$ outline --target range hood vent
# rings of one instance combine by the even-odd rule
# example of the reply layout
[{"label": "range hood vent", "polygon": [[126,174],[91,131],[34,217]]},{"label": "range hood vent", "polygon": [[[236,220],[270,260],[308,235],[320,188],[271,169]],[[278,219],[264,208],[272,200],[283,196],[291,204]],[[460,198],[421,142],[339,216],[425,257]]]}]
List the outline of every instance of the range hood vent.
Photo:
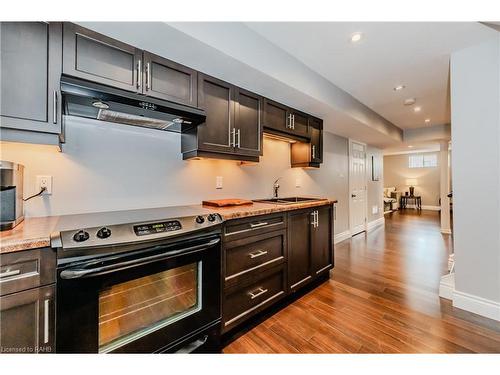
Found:
[{"label": "range hood vent", "polygon": [[133,93],[86,81],[69,77],[63,75],[61,79],[61,90],[63,98],[63,114],[122,124],[175,132],[184,132],[204,122],[206,117],[204,110],[148,97],[137,93]]}]

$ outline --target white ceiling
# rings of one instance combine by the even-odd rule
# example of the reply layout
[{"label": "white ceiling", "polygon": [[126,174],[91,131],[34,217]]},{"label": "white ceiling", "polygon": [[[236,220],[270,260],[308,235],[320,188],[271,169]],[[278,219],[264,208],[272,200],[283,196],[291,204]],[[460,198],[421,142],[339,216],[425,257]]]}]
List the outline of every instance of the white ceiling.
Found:
[{"label": "white ceiling", "polygon": [[[427,117],[431,119],[430,125],[450,123],[450,115],[448,85],[449,59],[452,52],[480,42],[493,36],[498,32],[480,23],[468,22],[441,22],[437,23],[423,22],[410,22],[400,23],[378,22],[361,23],[357,22],[341,23],[280,22],[264,23],[245,23],[250,28],[290,54],[331,82],[349,93],[361,102],[400,128],[416,128],[427,126],[424,121]],[[412,108],[402,104],[405,98],[416,97],[418,106],[422,108],[421,113],[415,113]],[[357,43],[351,43],[350,36],[355,32],[363,32],[363,39]],[[407,86],[404,90],[396,92],[392,89],[399,84]]]}]

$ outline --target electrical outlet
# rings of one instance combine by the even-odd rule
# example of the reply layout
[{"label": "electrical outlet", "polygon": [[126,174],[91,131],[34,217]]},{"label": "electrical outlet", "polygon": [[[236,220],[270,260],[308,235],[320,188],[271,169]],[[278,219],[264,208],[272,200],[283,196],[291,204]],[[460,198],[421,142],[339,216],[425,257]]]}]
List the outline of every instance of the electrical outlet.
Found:
[{"label": "electrical outlet", "polygon": [[295,182],[295,186],[296,188],[300,188],[301,186],[301,182],[300,178],[296,178]]},{"label": "electrical outlet", "polygon": [[223,177],[221,176],[217,176],[216,179],[216,189],[222,189],[223,187]]},{"label": "electrical outlet", "polygon": [[378,212],[379,207],[376,205],[374,206],[372,206],[372,214],[377,214]]},{"label": "electrical outlet", "polygon": [[36,192],[40,191],[44,186],[45,190],[42,195],[48,195],[52,194],[52,176],[43,175],[45,176],[38,175],[40,176],[36,176]]}]

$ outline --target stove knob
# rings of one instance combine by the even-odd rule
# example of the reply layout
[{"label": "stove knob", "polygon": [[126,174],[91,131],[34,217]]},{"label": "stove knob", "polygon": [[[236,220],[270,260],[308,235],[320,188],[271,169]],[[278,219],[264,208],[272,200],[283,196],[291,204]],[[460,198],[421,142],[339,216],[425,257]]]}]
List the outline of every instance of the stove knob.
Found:
[{"label": "stove knob", "polygon": [[216,220],[216,215],[214,214],[209,214],[207,218],[208,220],[208,221],[212,222]]},{"label": "stove knob", "polygon": [[205,220],[203,216],[199,215],[201,216],[197,216],[196,219],[196,223],[200,224],[204,223]]},{"label": "stove knob", "polygon": [[108,228],[104,227],[100,229],[99,229],[97,233],[97,237],[101,239],[103,239],[108,238],[111,234],[111,230]]},{"label": "stove knob", "polygon": [[83,230],[79,230],[73,237],[73,240],[77,242],[81,242],[86,241],[89,237],[89,233]]}]

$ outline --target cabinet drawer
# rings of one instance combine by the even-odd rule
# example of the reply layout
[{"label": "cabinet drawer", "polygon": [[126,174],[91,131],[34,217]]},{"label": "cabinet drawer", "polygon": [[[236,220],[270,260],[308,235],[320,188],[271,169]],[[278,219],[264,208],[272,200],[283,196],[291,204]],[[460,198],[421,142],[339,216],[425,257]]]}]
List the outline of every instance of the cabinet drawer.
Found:
[{"label": "cabinet drawer", "polygon": [[234,281],[239,277],[267,266],[276,265],[284,262],[286,257],[286,230],[281,230],[250,237],[227,243],[225,247],[225,279],[226,283]]},{"label": "cabinet drawer", "polygon": [[30,250],[4,254],[0,255],[0,295],[5,295],[24,290],[55,282],[55,271],[56,263],[55,252],[49,248],[42,249]]},{"label": "cabinet drawer", "polygon": [[224,228],[224,236],[226,241],[231,241],[240,238],[246,237],[277,230],[284,229],[286,226],[286,213],[279,213],[281,214],[273,215],[259,216],[242,219],[237,219],[227,222]]},{"label": "cabinet drawer", "polygon": [[226,290],[223,305],[223,318],[224,324],[223,331],[227,331],[236,325],[254,315],[274,303],[285,295],[286,285],[284,266],[278,266],[261,273],[257,279],[253,279],[249,278],[246,283],[241,283],[243,285]]}]

